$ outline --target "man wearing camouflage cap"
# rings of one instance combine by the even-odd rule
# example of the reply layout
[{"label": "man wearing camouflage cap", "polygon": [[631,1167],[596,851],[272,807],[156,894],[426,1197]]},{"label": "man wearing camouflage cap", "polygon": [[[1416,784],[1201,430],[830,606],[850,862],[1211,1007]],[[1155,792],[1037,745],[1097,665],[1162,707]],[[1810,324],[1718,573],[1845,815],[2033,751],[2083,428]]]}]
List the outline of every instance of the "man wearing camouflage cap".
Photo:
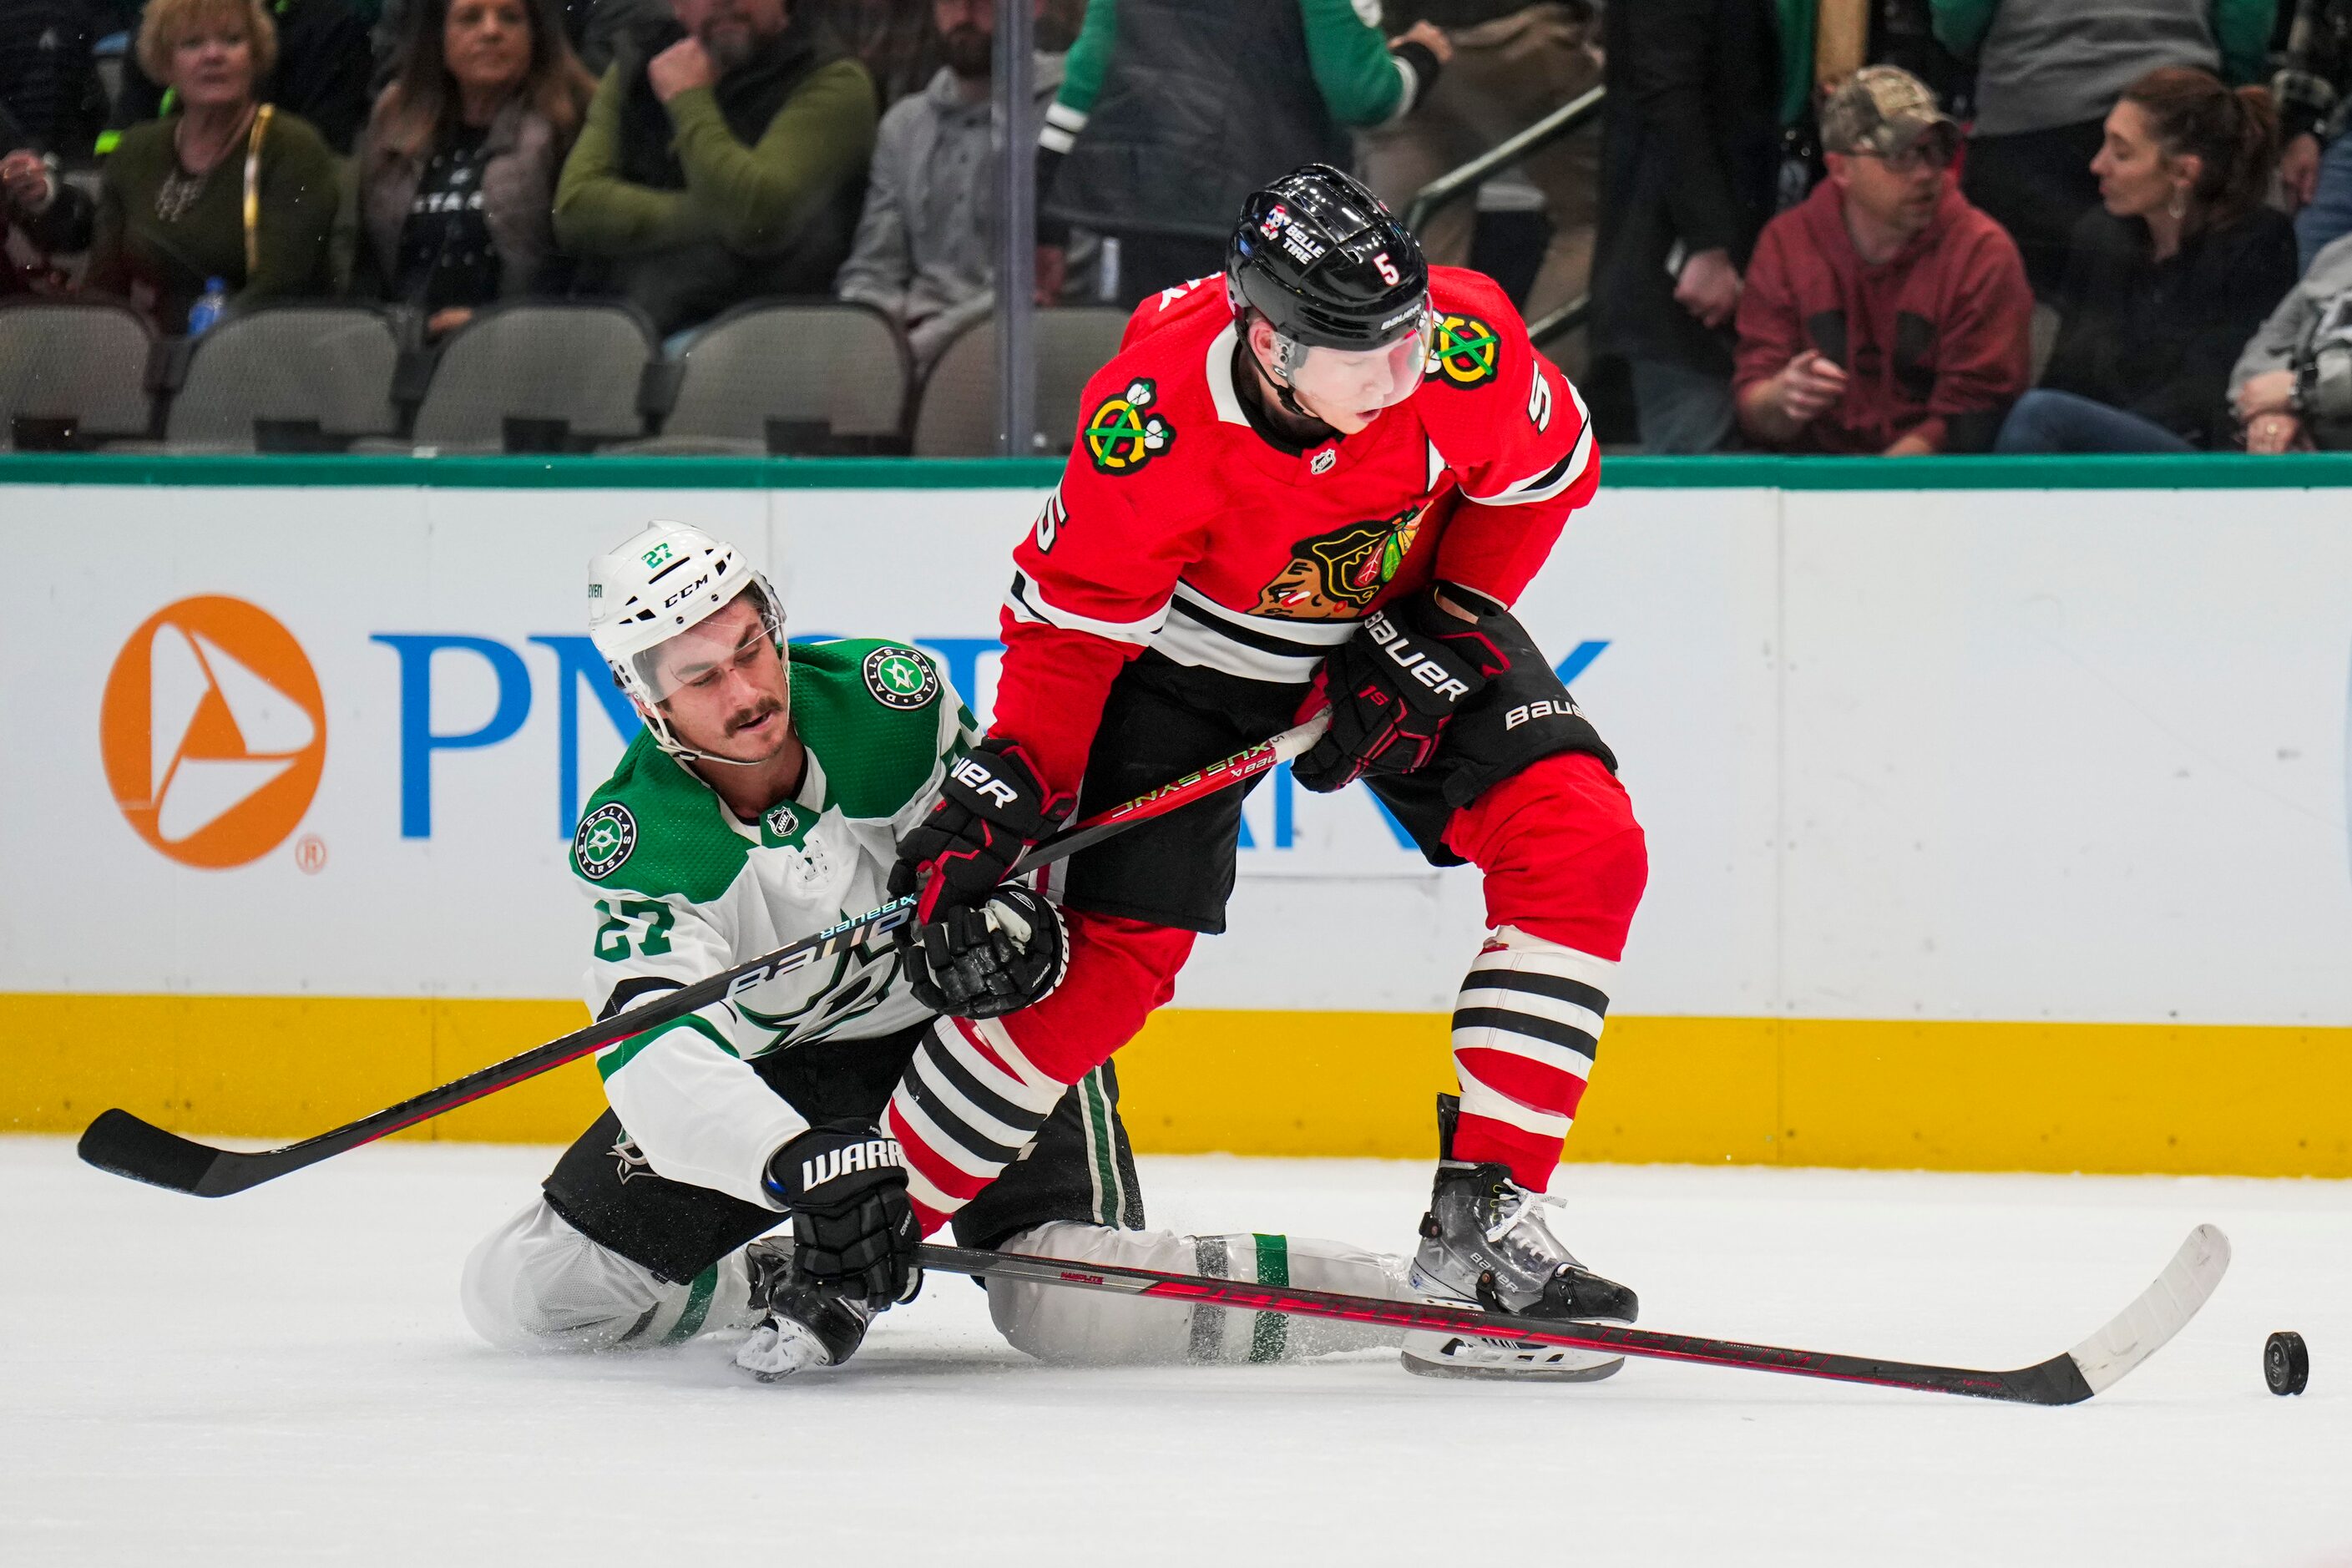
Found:
[{"label": "man wearing camouflage cap", "polygon": [[1772,219],[1759,238],[1739,309],[1734,387],[1740,426],[1753,443],[1790,450],[1897,455],[1985,449],[2029,377],[2032,299],[2017,248],[2001,228],[1963,198],[1950,172],[1961,143],[1957,128],[1918,79],[1889,66],[1859,70],[1830,95],[1819,117],[1829,176],[1802,205]]}]

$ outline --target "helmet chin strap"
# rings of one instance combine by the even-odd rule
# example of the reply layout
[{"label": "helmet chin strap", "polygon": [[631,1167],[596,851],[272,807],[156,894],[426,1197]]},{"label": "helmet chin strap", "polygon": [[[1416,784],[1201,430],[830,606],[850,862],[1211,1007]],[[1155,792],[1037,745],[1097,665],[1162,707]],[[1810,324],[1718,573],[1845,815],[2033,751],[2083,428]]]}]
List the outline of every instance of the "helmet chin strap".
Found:
[{"label": "helmet chin strap", "polygon": [[1294,340],[1277,331],[1275,335],[1276,351],[1273,364],[1267,368],[1278,401],[1293,416],[1301,419],[1319,421],[1319,416],[1307,410],[1298,402],[1292,385],[1292,379],[1298,362],[1303,360],[1306,350]]},{"label": "helmet chin strap", "polygon": [[648,713],[641,705],[639,709],[640,719],[654,731],[656,746],[666,753],[682,762],[696,763],[715,763],[747,768],[761,767],[772,761],[789,742],[790,731],[788,727],[787,740],[767,757],[748,761],[690,747],[677,739],[667,718],[656,711]]}]

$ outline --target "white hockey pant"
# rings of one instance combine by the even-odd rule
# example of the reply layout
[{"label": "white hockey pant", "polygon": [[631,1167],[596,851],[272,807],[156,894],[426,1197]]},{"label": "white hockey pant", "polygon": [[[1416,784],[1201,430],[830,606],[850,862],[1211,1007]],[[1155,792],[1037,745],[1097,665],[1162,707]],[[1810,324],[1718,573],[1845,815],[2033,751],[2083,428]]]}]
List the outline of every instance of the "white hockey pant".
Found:
[{"label": "white hockey pant", "polygon": [[748,1328],[760,1315],[751,1310],[743,1253],[733,1252],[691,1285],[675,1285],[594,1242],[561,1217],[542,1198],[536,1198],[478,1243],[465,1264],[460,1293],[466,1315],[476,1331],[496,1346],[526,1350],[594,1350],[677,1342],[707,1330]]},{"label": "white hockey pant", "polygon": [[[1008,1342],[1040,1360],[1062,1363],[1099,1364],[1287,1361],[1338,1352],[1402,1345],[1402,1330],[1142,1298],[1114,1293],[997,1279],[988,1282],[992,1316]],[[1056,1221],[1007,1237],[1002,1251],[1260,1283],[1275,1283],[1391,1300],[1411,1300],[1402,1260],[1335,1241],[1250,1234],[1191,1236]]]},{"label": "white hockey pant", "polygon": [[[742,1253],[730,1254],[693,1285],[675,1285],[592,1241],[536,1198],[477,1244],[465,1266],[460,1295],[468,1321],[488,1342],[518,1350],[600,1350],[676,1342],[710,1330],[743,1330],[755,1321]],[[1077,1365],[1274,1361],[1402,1343],[1400,1331],[996,1279],[988,1283],[992,1317],[1009,1343],[1040,1360]],[[1248,1235],[1192,1237],[1056,1221],[1008,1237],[1004,1251],[1251,1281],[1276,1282],[1394,1300],[1408,1299],[1402,1261],[1336,1242]]]}]

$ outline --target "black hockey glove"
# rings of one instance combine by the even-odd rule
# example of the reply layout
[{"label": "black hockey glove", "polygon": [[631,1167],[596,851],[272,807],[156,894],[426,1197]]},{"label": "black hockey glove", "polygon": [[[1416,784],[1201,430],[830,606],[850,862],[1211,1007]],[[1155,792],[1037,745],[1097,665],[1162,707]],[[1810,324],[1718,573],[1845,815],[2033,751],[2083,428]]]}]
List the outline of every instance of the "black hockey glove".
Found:
[{"label": "black hockey glove", "polygon": [[949,905],[933,924],[899,926],[897,931],[912,995],[931,1010],[974,1019],[1000,1016],[1039,1002],[1059,984],[1067,968],[1069,947],[1066,929],[1057,908],[1026,886],[1002,885],[981,907]]},{"label": "black hockey glove", "polygon": [[781,1147],[770,1160],[763,1185],[793,1213],[795,1272],[821,1289],[879,1308],[914,1297],[922,1278],[912,1261],[921,1237],[908,1197],[908,1184],[899,1144],[867,1121],[838,1121],[813,1128]]},{"label": "black hockey glove", "polygon": [[926,926],[939,921],[944,908],[958,905],[971,908],[982,904],[1003,880],[1026,847],[1043,837],[1069,805],[1067,797],[1050,795],[1017,742],[991,738],[951,765],[931,813],[901,839],[887,889],[894,899],[921,890],[916,921]]},{"label": "black hockey glove", "polygon": [[[1429,763],[1454,712],[1509,667],[1508,655],[1474,621],[1465,620],[1436,605],[1433,586],[1370,616],[1349,640],[1329,654],[1302,711],[1328,703],[1333,719],[1328,733],[1292,765],[1297,784],[1318,793],[1334,792],[1364,774],[1403,774]],[[1485,604],[1465,592],[1459,598]]]}]

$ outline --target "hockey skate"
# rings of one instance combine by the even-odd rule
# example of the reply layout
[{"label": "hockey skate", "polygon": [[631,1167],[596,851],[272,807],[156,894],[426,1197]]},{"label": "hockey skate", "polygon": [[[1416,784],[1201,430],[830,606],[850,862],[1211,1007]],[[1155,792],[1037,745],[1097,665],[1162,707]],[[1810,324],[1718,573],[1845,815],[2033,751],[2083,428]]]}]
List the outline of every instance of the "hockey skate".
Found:
[{"label": "hockey skate", "polygon": [[[1538,1317],[1633,1323],[1639,1302],[1633,1290],[1585,1269],[1549,1229],[1544,1212],[1550,1200],[1517,1184],[1503,1163],[1466,1163],[1452,1157],[1458,1099],[1439,1096],[1441,1156],[1430,1208],[1422,1220],[1420,1243],[1408,1279],[1412,1290],[1429,1299]],[[1623,1357],[1507,1340],[1424,1331],[1408,1335],[1401,1354],[1405,1370],[1424,1375],[1595,1382],[1622,1367]]]},{"label": "hockey skate", "polygon": [[735,1363],[769,1384],[800,1372],[841,1364],[856,1352],[876,1311],[865,1303],[820,1290],[797,1275],[793,1267],[793,1246],[789,1235],[755,1240],[745,1250],[752,1306],[765,1310],[736,1352]]}]

